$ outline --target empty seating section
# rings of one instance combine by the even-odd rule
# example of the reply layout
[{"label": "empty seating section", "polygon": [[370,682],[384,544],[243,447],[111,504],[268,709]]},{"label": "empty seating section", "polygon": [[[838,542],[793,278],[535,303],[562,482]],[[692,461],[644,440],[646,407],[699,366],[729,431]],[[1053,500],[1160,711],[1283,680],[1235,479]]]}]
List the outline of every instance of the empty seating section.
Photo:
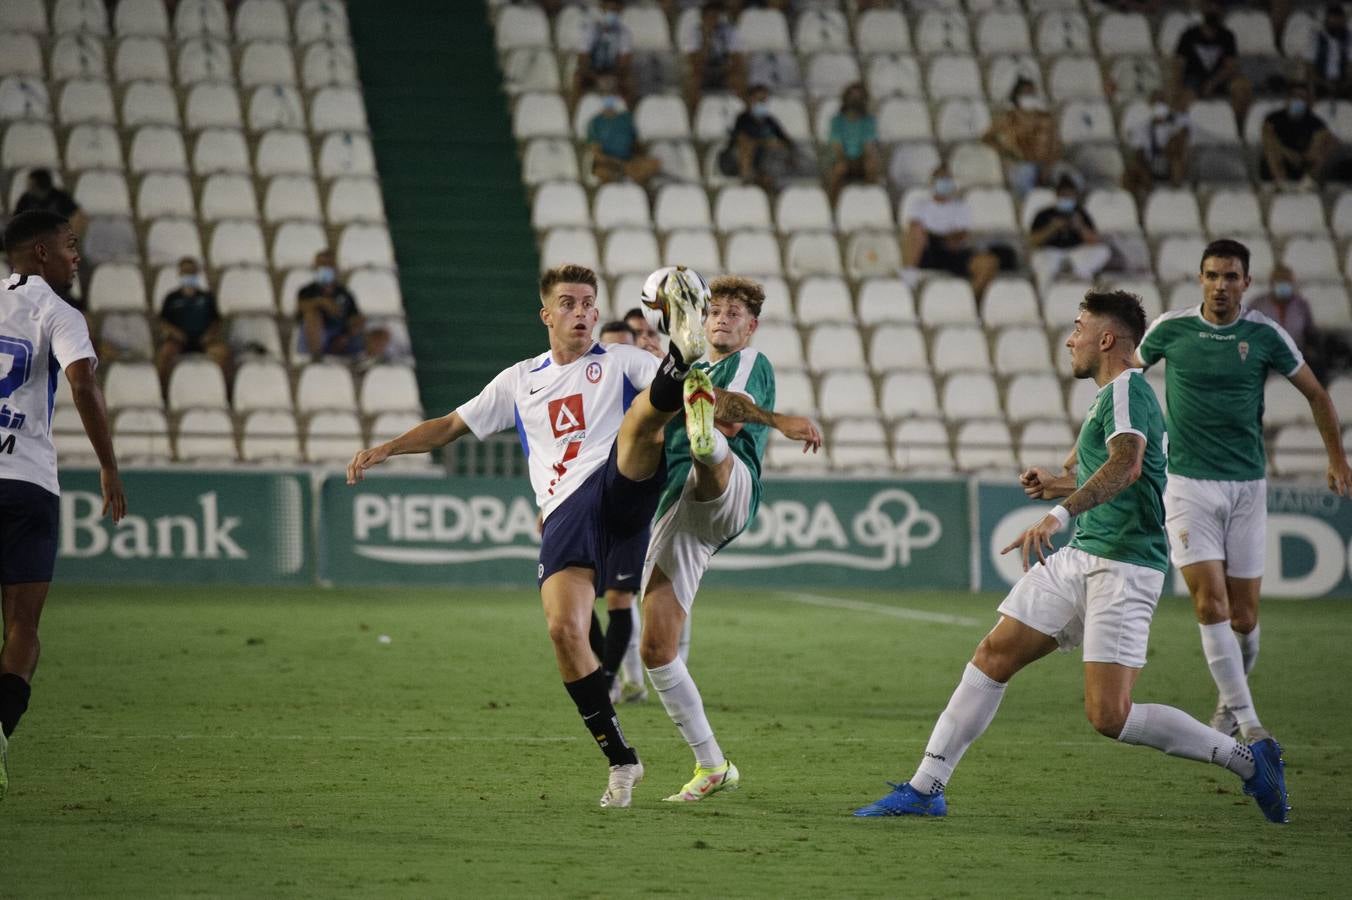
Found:
[{"label": "empty seating section", "polygon": [[[0,6],[0,210],[10,215],[33,168],[46,168],[88,216],[82,298],[105,365],[100,366],[118,447],[130,462],[344,462],[359,447],[422,413],[402,319],[405,314],[342,0],[119,0],[25,0]],[[296,353],[296,288],[311,280],[314,252],[326,246],[336,250],[340,274],[372,327],[384,327],[392,337],[394,363],[374,361],[358,370]],[[199,354],[184,355],[162,385],[154,367],[159,303],[177,284],[177,261],[184,255],[197,258],[216,297],[235,359],[229,373]],[[62,457],[88,462],[92,455],[71,407],[58,405],[54,430]],[[571,224],[589,224],[590,210]]]},{"label": "empty seating section", "polygon": [[[1138,292],[1150,317],[1201,300],[1196,278],[1201,249],[1211,238],[1238,237],[1251,248],[1252,297],[1266,290],[1276,264],[1293,268],[1321,326],[1352,332],[1346,276],[1352,263],[1352,195],[1304,188],[1276,193],[1256,180],[1262,118],[1280,103],[1261,91],[1243,122],[1224,100],[1200,100],[1189,109],[1194,165],[1183,188],[1162,185],[1139,198],[1121,187],[1132,135],[1150,117],[1149,94],[1165,83],[1178,37],[1191,20],[1167,7],[1153,17],[1081,1],[884,3],[865,10],[845,1],[745,8],[735,20],[753,72],[772,73],[770,109],[821,175],[799,174],[774,192],[724,176],[716,162],[744,101],[730,93],[706,92],[691,109],[679,100],[680,72],[667,71],[632,99],[639,138],[653,143],[665,171],[646,191],[631,183],[601,185],[591,176],[584,136],[600,97],[570,95],[572,65],[597,10],[593,3],[566,5],[553,21],[534,3],[489,0],[543,266],[568,259],[600,267],[608,313],[633,307],[643,270],[657,264],[687,263],[712,275],[730,271],[766,281],[768,298],[753,342],[777,367],[780,408],[824,417],[830,456],[808,462],[773,440],[767,458],[772,467],[930,472],[1000,470],[1061,460],[1094,393],[1094,384],[1071,377],[1065,339],[1086,290],[1093,286],[1064,273],[1039,284],[1028,269],[1030,221],[1055,198],[1044,186],[1018,197],[996,152],[981,140],[1019,77],[1032,81],[1044,96],[1085,194],[1085,207],[1114,253],[1098,283]],[[970,208],[974,240],[1003,243],[1019,258],[977,298],[967,281],[927,271],[902,280],[901,231],[939,164],[946,161]],[[863,81],[877,120],[885,184],[849,184],[833,200],[826,190],[830,126],[844,86]],[[1296,57],[1304,52],[1308,16],[1292,14],[1294,34],[1275,34],[1267,13],[1245,8],[1228,16],[1243,55]],[[1281,428],[1274,470],[1298,472],[1301,451],[1318,445],[1280,385],[1269,397],[1269,425]],[[662,49],[695,5],[636,1],[626,5],[625,23]],[[1315,109],[1336,131],[1352,119],[1352,104],[1319,100]],[[115,184],[102,187],[110,207],[119,201]]]}]

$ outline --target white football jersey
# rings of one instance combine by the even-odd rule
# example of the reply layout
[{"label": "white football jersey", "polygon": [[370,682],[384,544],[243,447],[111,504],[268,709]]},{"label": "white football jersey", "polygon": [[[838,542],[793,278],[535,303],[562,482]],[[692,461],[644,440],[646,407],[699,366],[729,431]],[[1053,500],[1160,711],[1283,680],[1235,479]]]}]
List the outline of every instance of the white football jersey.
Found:
[{"label": "white football jersey", "polygon": [[594,345],[586,354],[568,365],[558,365],[548,352],[505,369],[475,398],[460,406],[457,412],[478,439],[515,426],[527,456],[530,478],[540,508],[545,518],[608,458],[625,412],[635,396],[650,384],[661,360],[631,345]]},{"label": "white football jersey", "polygon": [[51,438],[51,420],[58,376],[69,364],[81,359],[97,359],[83,315],[60,298],[40,276],[14,274],[9,276],[0,288],[0,478],[24,480],[59,495],[56,454]]}]

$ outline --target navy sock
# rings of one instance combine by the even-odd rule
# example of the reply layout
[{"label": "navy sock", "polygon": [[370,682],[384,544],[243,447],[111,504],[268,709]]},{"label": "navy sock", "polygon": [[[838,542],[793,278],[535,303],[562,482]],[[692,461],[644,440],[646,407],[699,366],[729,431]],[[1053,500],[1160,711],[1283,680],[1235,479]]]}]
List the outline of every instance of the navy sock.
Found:
[{"label": "navy sock", "polygon": [[592,650],[595,655],[599,660],[603,658],[605,646],[603,631],[597,613],[593,609],[589,637],[589,643]]},{"label": "navy sock", "polygon": [[574,701],[586,726],[607,758],[611,766],[637,763],[637,756],[633,748],[627,744],[609,697],[609,691],[606,676],[600,667],[578,681],[565,683],[565,687]]},{"label": "navy sock", "polygon": [[11,673],[0,674],[0,729],[6,737],[12,735],[17,727],[19,721],[27,709],[31,693],[31,686],[19,675]]},{"label": "navy sock", "polygon": [[609,682],[613,682],[615,673],[619,670],[622,661],[628,649],[633,630],[632,610],[625,608],[610,611],[604,639],[604,652],[601,657],[602,665]]}]

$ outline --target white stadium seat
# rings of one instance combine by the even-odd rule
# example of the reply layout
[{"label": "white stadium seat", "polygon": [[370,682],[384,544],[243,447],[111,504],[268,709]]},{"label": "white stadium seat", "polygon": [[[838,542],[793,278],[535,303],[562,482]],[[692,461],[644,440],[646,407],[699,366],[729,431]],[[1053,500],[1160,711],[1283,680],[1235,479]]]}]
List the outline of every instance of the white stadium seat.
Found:
[{"label": "white stadium seat", "polygon": [[869,365],[876,373],[898,370],[928,370],[928,356],[922,331],[913,324],[883,324],[873,330],[869,348]]},{"label": "white stadium seat", "polygon": [[[272,224],[288,220],[317,221],[322,218],[318,189],[313,178],[296,175],[275,177],[268,183],[263,206],[264,218]],[[342,217],[331,220],[336,224],[353,220],[353,217]],[[335,182],[336,188],[340,182]]]},{"label": "white stadium seat", "polygon": [[[1055,417],[1064,420],[1065,412],[1059,377],[1049,371],[1018,374],[1009,381],[1006,392],[1006,405],[1007,417],[1010,422],[1018,423],[1040,418]],[[1062,457],[1069,448],[1068,443],[1061,451]]]},{"label": "white stadium seat", "polygon": [[196,223],[189,219],[175,219],[166,218],[157,220],[151,224],[146,237],[146,261],[152,265],[165,265],[173,263],[186,256],[202,259],[203,255],[201,238]]},{"label": "white stadium seat", "polygon": [[294,58],[290,47],[287,43],[279,41],[256,41],[245,46],[240,56],[239,69],[239,82],[245,88],[252,88],[262,85],[293,85],[297,82]]},{"label": "white stadium seat", "polygon": [[829,419],[851,416],[876,416],[877,404],[871,379],[866,373],[859,371],[834,371],[824,374],[819,384],[819,407],[823,416]]},{"label": "white stadium seat", "polygon": [[221,274],[217,291],[218,308],[222,316],[229,317],[253,314],[276,314],[276,305],[269,271],[261,267],[238,266],[225,269]]},{"label": "white stadium seat", "polygon": [[176,446],[176,458],[181,461],[190,462],[230,463],[236,460],[238,453],[235,442],[233,427],[228,413],[222,410],[210,409],[189,409],[179,419]]},{"label": "white stadium seat", "polygon": [[344,4],[339,0],[303,0],[297,9],[295,17],[295,36],[297,43],[303,45],[316,41],[347,41],[349,37],[349,29]]},{"label": "white stadium seat", "polygon": [[241,265],[266,265],[267,257],[262,231],[256,221],[231,220],[221,222],[213,229],[208,252],[208,263],[213,268]]},{"label": "white stadium seat", "polygon": [[[67,139],[65,157],[67,167],[73,170],[92,168],[121,168],[123,164],[121,144],[115,130],[109,125],[91,124],[75,125]],[[137,153],[145,148],[146,135],[153,130],[144,128],[137,131],[133,139],[130,166],[133,171],[141,171],[145,168],[168,169],[184,168],[181,139],[174,129],[154,129],[156,148],[153,154]]]},{"label": "white stadium seat", "polygon": [[53,84],[74,79],[90,79],[101,82],[106,80],[107,66],[107,55],[104,44],[99,38],[89,34],[66,34],[58,39],[49,54],[49,75]]},{"label": "white stadium seat", "polygon": [[246,360],[238,368],[234,381],[234,410],[241,415],[256,410],[290,410],[292,406],[292,395],[290,381],[285,368],[278,362],[271,360]]},{"label": "white stadium seat", "polygon": [[224,219],[258,219],[258,205],[253,180],[247,176],[231,173],[217,173],[208,177],[204,183],[201,195],[201,215],[204,220],[213,221]]},{"label": "white stadium seat", "polygon": [[[248,149],[242,132],[237,129],[206,129],[199,134],[194,142],[192,163],[193,171],[200,177],[219,172],[252,174]],[[264,143],[272,136],[264,136]],[[260,157],[263,148],[260,143]]]},{"label": "white stadium seat", "polygon": [[702,272],[715,272],[723,270],[722,257],[718,243],[713,232],[707,229],[682,229],[668,234],[663,247],[663,265],[685,265]]},{"label": "white stadium seat", "polygon": [[955,467],[946,426],[937,419],[903,419],[895,428],[893,434],[893,461],[897,468],[914,474],[927,473],[950,473]]},{"label": "white stadium seat", "polygon": [[818,373],[830,370],[865,369],[863,345],[858,330],[852,325],[823,324],[813,328],[808,338],[806,355],[809,368]]},{"label": "white stadium seat", "polygon": [[938,330],[933,339],[932,350],[932,362],[935,373],[940,375],[964,371],[989,372],[992,368],[985,336],[981,329],[975,326],[951,325]]},{"label": "white stadium seat", "polygon": [[971,48],[969,33],[969,24],[964,14],[959,10],[929,10],[922,13],[915,27],[915,45],[917,52],[924,55],[970,53]]},{"label": "white stadium seat", "polygon": [[289,41],[291,36],[286,5],[280,0],[243,0],[235,10],[235,33],[237,41],[242,43],[257,40]]},{"label": "white stadium seat", "polygon": [[[4,131],[3,144],[0,144],[0,164],[7,169],[15,169],[33,166],[59,167],[61,157],[52,128],[45,122],[20,122],[9,125]],[[118,158],[120,168],[120,152]]]},{"label": "white stadium seat", "polygon": [[105,402],[110,410],[129,408],[162,408],[160,382],[154,366],[143,362],[118,362],[108,365],[103,387]]},{"label": "white stadium seat", "polygon": [[251,413],[244,422],[241,444],[241,458],[246,461],[257,462],[263,461],[289,463],[301,461],[301,452],[295,417],[289,410],[264,410]]},{"label": "white stadium seat", "polygon": [[180,358],[170,375],[167,393],[169,410],[177,412],[190,408],[229,408],[225,379],[220,367],[213,361],[194,355]]},{"label": "white stadium seat", "polygon": [[905,53],[911,50],[910,32],[905,18],[898,9],[872,8],[861,12],[856,19],[855,30],[855,41],[861,55],[866,56],[882,53]]},{"label": "white stadium seat", "polygon": [[[266,178],[277,175],[311,175],[314,171],[311,158],[309,142],[305,134],[301,132],[273,130],[263,134],[257,145],[255,157],[254,170],[258,176]],[[347,172],[325,171],[324,158],[321,154],[321,175],[328,177],[332,174],[348,174]],[[369,162],[370,149],[364,138],[358,149],[363,148]],[[374,165],[371,161],[367,174],[371,173]],[[330,145],[327,140],[324,145],[326,151]]]},{"label": "white stadium seat", "polygon": [[[797,320],[800,325],[812,325],[825,322],[852,322],[854,318],[850,288],[844,280],[833,276],[810,276],[801,282],[796,293],[795,309],[797,314]],[[858,363],[862,366],[862,352]]]},{"label": "white stadium seat", "polygon": [[859,287],[857,302],[857,315],[862,325],[872,325],[891,322],[916,322],[915,302],[909,286],[899,278],[889,277],[878,277],[864,280]]},{"label": "white stadium seat", "polygon": [[[293,221],[282,223],[273,236],[271,259],[273,266],[280,269],[312,266],[315,253],[328,246],[327,234],[318,223]],[[353,267],[339,251],[339,263],[344,269]]]},{"label": "white stadium seat", "polygon": [[708,229],[713,225],[707,193],[700,186],[685,184],[667,184],[658,190],[653,208],[653,218],[657,228],[662,232],[685,228]]},{"label": "white stadium seat", "polygon": [[174,12],[174,32],[179,39],[207,34],[225,37],[229,36],[229,20],[224,4],[219,0],[182,0],[177,5]]},{"label": "white stadium seat", "polygon": [[206,36],[197,36],[181,43],[178,48],[176,69],[178,82],[181,87],[207,82],[227,82],[234,79],[233,65],[228,44],[219,39]]},{"label": "white stadium seat", "polygon": [[885,376],[882,385],[879,410],[884,418],[890,420],[903,420],[913,417],[937,417],[940,413],[937,394],[932,377],[928,372],[915,372],[895,371]]},{"label": "white stadium seat", "polygon": [[117,448],[119,459],[139,463],[167,462],[173,457],[167,421],[161,409],[128,409],[118,413],[113,422],[112,436]]},{"label": "white stadium seat", "polygon": [[308,363],[301,371],[296,385],[296,403],[298,411],[305,413],[328,410],[357,411],[355,388],[350,369],[338,363],[328,362]]},{"label": "white stadium seat", "polygon": [[115,310],[145,312],[147,308],[147,297],[144,277],[139,264],[105,263],[94,269],[87,290],[87,297],[90,309],[97,314]]},{"label": "white stadium seat", "polygon": [[959,429],[956,440],[956,455],[958,467],[964,470],[992,470],[1011,474],[1017,470],[1017,463],[1014,456],[1012,439],[1007,425],[1002,421],[965,422]]},{"label": "white stadium seat", "polygon": [[942,392],[942,404],[945,416],[950,421],[959,421],[999,417],[1001,413],[996,383],[991,375],[978,372],[961,372],[952,375],[946,379]]},{"label": "white stadium seat", "polygon": [[888,452],[886,434],[881,423],[875,417],[839,419],[831,430],[830,451],[832,462],[837,468],[850,469],[882,470],[889,467],[890,459]]},{"label": "white stadium seat", "polygon": [[40,79],[44,74],[43,58],[41,46],[36,36],[17,32],[0,33],[0,77],[11,75],[22,75]]},{"label": "white stadium seat", "polygon": [[353,87],[337,86],[327,86],[319,89],[310,100],[309,115],[312,130],[317,134],[328,132],[363,132],[367,130],[366,114],[360,91]]}]

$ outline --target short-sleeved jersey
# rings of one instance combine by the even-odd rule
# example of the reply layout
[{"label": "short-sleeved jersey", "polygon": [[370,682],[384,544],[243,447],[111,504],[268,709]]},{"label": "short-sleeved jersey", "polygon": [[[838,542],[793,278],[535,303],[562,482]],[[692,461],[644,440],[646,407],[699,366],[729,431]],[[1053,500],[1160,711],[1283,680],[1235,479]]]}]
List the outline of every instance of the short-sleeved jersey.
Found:
[{"label": "short-sleeved jersey", "polygon": [[1109,441],[1118,434],[1129,433],[1145,438],[1146,445],[1140,478],[1111,499],[1078,515],[1071,546],[1100,557],[1166,571],[1168,566],[1168,541],[1165,526],[1163,497],[1166,481],[1166,437],[1164,417],[1151,387],[1139,369],[1129,369],[1101,388],[1082,425],[1077,444],[1077,487],[1082,486],[1110,457]]},{"label": "short-sleeved jersey", "polygon": [[[708,371],[713,386],[721,391],[739,393],[749,397],[756,406],[767,411],[773,411],[775,400],[775,378],[773,368],[768,358],[753,348],[747,347],[714,363],[702,362],[694,366]],[[666,442],[668,478],[660,499],[656,515],[660,518],[680,496],[692,465],[689,442],[683,418],[679,416],[667,425]],[[760,477],[762,460],[768,443],[769,426],[748,422],[728,441],[730,450],[746,465],[752,476],[752,495],[747,522],[754,520],[761,493]]]},{"label": "short-sleeved jersey", "polygon": [[56,454],[51,438],[51,422],[57,382],[60,372],[79,359],[97,359],[83,316],[59,297],[40,276],[14,274],[9,276],[0,288],[0,478],[27,481],[59,495]]},{"label": "short-sleeved jersey", "polygon": [[559,366],[548,352],[521,362],[501,372],[478,396],[457,408],[458,414],[478,439],[515,426],[528,460],[529,475],[541,512],[545,518],[608,458],[624,414],[636,395],[649,385],[661,361],[652,355],[629,345],[594,346],[574,362]]},{"label": "short-sleeved jersey", "polygon": [[1272,370],[1290,378],[1305,362],[1291,336],[1271,319],[1252,309],[1244,310],[1230,325],[1218,326],[1203,318],[1200,307],[1167,312],[1154,321],[1144,336],[1138,353],[1147,366],[1166,359],[1166,393],[1170,439],[1169,473],[1210,480],[1257,480],[1265,477],[1266,457],[1262,435],[1265,381]]}]

